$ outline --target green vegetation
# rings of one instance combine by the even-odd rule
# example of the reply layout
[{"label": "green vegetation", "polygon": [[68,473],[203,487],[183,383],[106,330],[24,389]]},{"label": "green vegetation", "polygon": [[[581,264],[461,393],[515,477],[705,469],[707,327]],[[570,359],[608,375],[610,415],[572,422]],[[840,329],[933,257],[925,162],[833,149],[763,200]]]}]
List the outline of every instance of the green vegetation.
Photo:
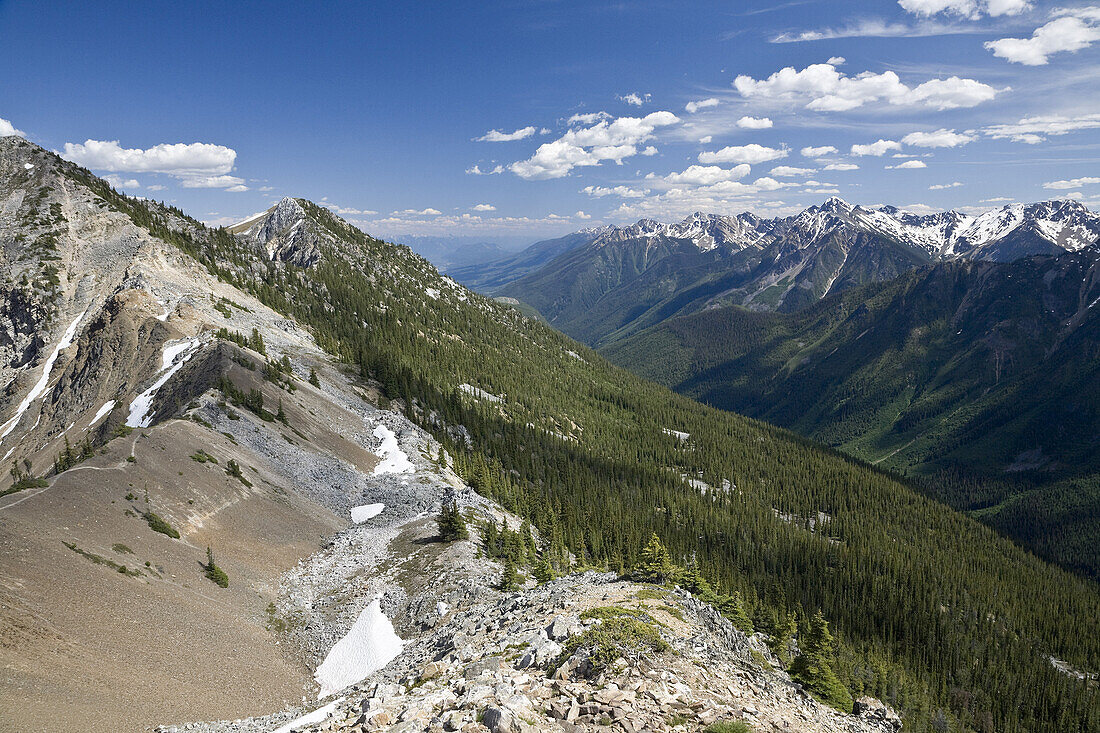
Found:
[{"label": "green vegetation", "polygon": [[130,569],[125,566],[97,554],[81,549],[74,543],[63,542],[64,545],[74,552],[96,564],[112,568],[121,574],[131,577],[136,577],[144,575],[141,571],[136,569]]},{"label": "green vegetation", "polygon": [[134,554],[133,550],[125,544],[121,543],[116,543],[112,545],[112,550],[117,553],[122,554]]},{"label": "green vegetation", "polygon": [[[619,569],[633,566],[654,532],[673,558],[728,596],[739,592],[748,618],[761,625],[771,614],[794,614],[802,626],[821,608],[837,640],[835,674],[853,694],[876,694],[905,711],[908,730],[927,730],[938,709],[958,732],[992,727],[1002,733],[1100,729],[1098,690],[1052,668],[1047,653],[1083,669],[1100,669],[1100,637],[1094,632],[1100,599],[1096,586],[1043,563],[977,522],[924,497],[899,477],[814,445],[783,430],[700,405],[611,366],[579,344],[486,298],[456,290],[410,250],[376,240],[305,200],[311,223],[334,237],[315,266],[306,269],[267,259],[230,235],[186,218],[187,230],[170,223],[183,212],[114,195],[92,175],[60,160],[57,164],[139,225],[189,253],[215,274],[310,328],[320,346],[354,364],[413,420],[434,434],[455,459],[455,467],[479,492],[498,501],[538,529],[538,551],[560,572],[575,563]],[[470,399],[461,383],[509,396],[504,403]],[[831,519],[815,531],[782,517],[816,517],[822,511]],[[686,474],[715,488],[704,493],[684,480]],[[440,289],[438,301],[424,296],[425,285]],[[687,441],[664,433],[667,428],[691,434]]]},{"label": "green vegetation", "polygon": [[601,617],[601,622],[568,639],[560,656],[550,666],[555,669],[579,651],[588,661],[588,676],[596,677],[614,662],[621,657],[636,656],[646,653],[660,653],[668,650],[669,646],[660,636],[649,616],[643,618],[632,614],[610,614]]},{"label": "green vegetation", "polygon": [[456,501],[449,504],[444,504],[436,519],[439,534],[443,542],[450,542],[469,538],[469,533],[465,521],[458,508]]},{"label": "green vegetation", "polygon": [[752,733],[752,729],[745,723],[741,721],[718,721],[710,725],[704,729],[704,733]]},{"label": "green vegetation", "polygon": [[761,313],[730,306],[672,320],[601,349],[610,360],[708,404],[779,424],[916,479],[915,485],[930,496],[971,514],[1049,559],[1093,579],[1100,579],[1100,460],[1094,437],[1100,433],[1100,311],[1085,307],[1097,297],[1089,290],[1100,265],[1087,256],[1031,258],[1010,263],[949,263],[914,271],[897,279],[841,292],[795,314]]},{"label": "green vegetation", "polygon": [[320,383],[315,368],[311,366],[308,380],[311,385],[318,388],[320,387]]},{"label": "green vegetation", "polygon": [[228,576],[215,562],[214,556],[210,547],[207,547],[207,560],[203,567],[205,576],[221,588],[227,588],[229,584],[229,580]]},{"label": "green vegetation", "polygon": [[791,677],[801,683],[817,697],[824,702],[844,712],[851,712],[853,701],[850,693],[839,680],[833,669],[835,651],[833,638],[829,631],[827,621],[819,610],[811,620],[808,632],[801,641],[801,653],[794,661],[791,668]]},{"label": "green vegetation", "polygon": [[191,455],[191,459],[201,464],[208,463],[218,464],[218,460],[216,458],[205,452],[205,450],[201,448]]},{"label": "green vegetation", "polygon": [[149,527],[154,531],[168,536],[174,539],[180,539],[180,533],[165,520],[154,512],[150,511],[143,514],[143,515]]},{"label": "green vegetation", "polygon": [[73,448],[67,436],[64,437],[64,449],[55,460],[54,465],[54,470],[55,474],[59,474],[95,455],[95,450],[90,439],[84,439],[77,448]]},{"label": "green vegetation", "polygon": [[240,466],[235,460],[231,459],[227,462],[226,470],[226,474],[237,479],[247,487],[251,488],[254,485],[244,476]]}]

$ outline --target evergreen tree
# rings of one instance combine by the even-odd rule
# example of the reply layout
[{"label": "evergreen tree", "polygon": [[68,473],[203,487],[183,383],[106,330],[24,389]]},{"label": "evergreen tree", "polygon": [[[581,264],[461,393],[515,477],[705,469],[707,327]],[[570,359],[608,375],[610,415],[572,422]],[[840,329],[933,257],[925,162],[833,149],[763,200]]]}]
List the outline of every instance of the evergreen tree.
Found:
[{"label": "evergreen tree", "polygon": [[537,582],[542,583],[548,582],[554,579],[555,575],[553,568],[545,554],[539,560],[534,569],[533,574]]},{"label": "evergreen tree", "polygon": [[515,591],[520,588],[520,577],[514,561],[511,557],[506,556],[503,562],[501,578],[499,585],[499,589],[506,592]]},{"label": "evergreen tree", "polygon": [[638,580],[662,585],[671,582],[674,578],[674,568],[667,550],[662,544],[656,533],[652,533],[649,540],[641,552],[640,559],[634,570],[633,576]]},{"label": "evergreen tree", "polygon": [[835,645],[834,639],[830,632],[824,615],[819,609],[812,618],[805,639],[800,641],[800,654],[791,666],[791,676],[822,701],[844,712],[850,712],[853,704],[851,695],[838,678],[832,667]]},{"label": "evergreen tree", "polygon": [[436,519],[441,539],[445,542],[451,542],[468,538],[469,534],[465,521],[460,512],[456,502],[444,505]]},{"label": "evergreen tree", "polygon": [[266,356],[267,353],[263,338],[258,329],[253,328],[251,336],[248,344],[250,348],[259,353]]},{"label": "evergreen tree", "polygon": [[320,383],[315,368],[311,366],[308,380],[311,385],[315,387],[320,387]]}]

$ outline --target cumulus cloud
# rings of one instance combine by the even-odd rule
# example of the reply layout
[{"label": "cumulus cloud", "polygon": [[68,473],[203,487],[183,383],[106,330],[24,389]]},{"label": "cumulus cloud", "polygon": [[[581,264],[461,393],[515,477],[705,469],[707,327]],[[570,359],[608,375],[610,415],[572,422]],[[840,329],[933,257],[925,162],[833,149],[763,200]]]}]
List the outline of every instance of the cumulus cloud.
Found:
[{"label": "cumulus cloud", "polygon": [[908,12],[921,16],[932,16],[940,13],[955,15],[970,19],[978,19],[984,15],[993,16],[1018,15],[1031,7],[1029,0],[899,0],[898,5]]},{"label": "cumulus cloud", "polygon": [[1096,184],[1100,183],[1100,177],[1083,177],[1074,179],[1051,181],[1043,184],[1043,188],[1057,190],[1065,190],[1074,188],[1078,188],[1082,186]]},{"label": "cumulus cloud", "polygon": [[737,120],[736,125],[741,128],[746,129],[767,129],[773,127],[773,121],[767,117],[761,117],[743,116]]},{"label": "cumulus cloud", "polygon": [[233,190],[237,192],[249,190],[244,184],[244,179],[230,175],[219,175],[217,176],[189,176],[181,179],[181,185],[185,188],[224,188],[228,190]]},{"label": "cumulus cloud", "polygon": [[10,137],[14,136],[21,137],[25,137],[25,132],[15,128],[11,122],[0,117],[0,137]]},{"label": "cumulus cloud", "polygon": [[703,152],[698,155],[699,163],[743,163],[754,164],[782,158],[788,156],[788,150],[784,148],[773,148],[753,143],[747,145],[737,146],[728,146],[714,152]]},{"label": "cumulus cloud", "polygon": [[391,213],[391,216],[397,217],[406,216],[424,216],[431,217],[440,216],[441,212],[434,208],[429,207],[421,210],[410,209],[395,211]]},{"label": "cumulus cloud", "polygon": [[502,173],[504,169],[503,165],[497,165],[491,169],[486,171],[481,170],[478,164],[476,164],[464,170],[467,174],[476,175],[494,175]]},{"label": "cumulus cloud", "polygon": [[147,149],[126,149],[121,147],[118,141],[100,141],[88,139],[83,143],[65,143],[62,157],[88,168],[113,172],[148,173],[162,173],[179,177],[220,175],[230,173],[235,162],[237,152],[225,146],[205,143],[178,144],[160,144]]},{"label": "cumulus cloud", "polygon": [[109,174],[102,177],[114,188],[122,190],[140,188],[140,183],[134,178],[126,179],[124,177],[114,174]]},{"label": "cumulus cloud", "polygon": [[471,210],[478,212],[486,212],[495,211],[496,207],[494,205],[483,203],[473,206]]},{"label": "cumulus cloud", "polygon": [[603,187],[590,185],[581,190],[583,193],[596,198],[602,198],[608,196],[616,196],[622,198],[642,198],[649,193],[649,189],[636,189],[626,186],[621,185],[613,187]]},{"label": "cumulus cloud", "polygon": [[640,107],[649,102],[651,98],[651,95],[647,93],[639,95],[638,93],[633,92],[626,95],[616,96],[619,100],[629,105]]},{"label": "cumulus cloud", "polygon": [[800,153],[803,157],[813,158],[817,158],[832,154],[835,154],[839,152],[837,148],[828,144],[827,146],[809,146],[801,148]]},{"label": "cumulus cloud", "polygon": [[1053,54],[1067,52],[1075,52],[1088,47],[1094,42],[1100,39],[1100,26],[1096,25],[1100,17],[1100,8],[1085,8],[1055,19],[1036,29],[1030,38],[1003,38],[986,42],[984,47],[998,57],[1013,63],[1032,66],[1046,65]]},{"label": "cumulus cloud", "polygon": [[934,184],[929,186],[929,190],[942,190],[960,187],[964,185],[962,182],[956,181],[951,183],[943,184]]},{"label": "cumulus cloud", "polygon": [[861,156],[881,156],[892,150],[901,150],[902,146],[900,142],[890,140],[880,139],[875,142],[868,144],[852,144],[850,151],[852,155]]},{"label": "cumulus cloud", "polygon": [[927,164],[920,160],[908,160],[896,165],[885,166],[886,169],[920,169],[927,168]]},{"label": "cumulus cloud", "polygon": [[474,139],[475,141],[488,142],[504,142],[521,140],[533,136],[537,130],[534,126],[527,126],[508,133],[494,129],[490,130],[482,136]]},{"label": "cumulus cloud", "polygon": [[379,212],[373,210],[358,209],[350,207],[344,207],[327,202],[322,201],[322,205],[340,216],[352,216],[375,215]]},{"label": "cumulus cloud", "polygon": [[976,139],[976,135],[969,133],[958,133],[953,130],[942,128],[932,132],[915,132],[908,134],[902,138],[901,142],[907,145],[929,148],[951,148],[964,145]]},{"label": "cumulus cloud", "polygon": [[512,163],[508,168],[519,177],[530,180],[559,178],[568,175],[574,168],[599,165],[602,161],[609,160],[619,164],[625,159],[638,154],[651,155],[658,153],[655,147],[649,146],[639,152],[638,145],[651,139],[658,128],[674,125],[680,122],[677,116],[667,111],[657,111],[643,117],[623,117],[613,120],[603,119],[591,126],[571,129],[558,139],[541,145],[529,159]]},{"label": "cumulus cloud", "polygon": [[787,166],[778,166],[769,171],[772,176],[785,177],[808,176],[816,171],[812,168],[806,168]]},{"label": "cumulus cloud", "polygon": [[1081,130],[1100,128],[1100,114],[1085,114],[1076,116],[1054,115],[1047,115],[1024,118],[1015,123],[991,125],[982,129],[983,133],[994,139],[1005,139],[1032,144],[1042,142],[1048,136],[1058,136]]},{"label": "cumulus cloud", "polygon": [[577,114],[572,115],[568,120],[568,124],[573,125],[577,124],[586,125],[590,125],[600,121],[613,119],[611,115],[603,111],[589,113]]},{"label": "cumulus cloud", "polygon": [[584,221],[585,220],[589,220],[593,217],[582,210],[578,210],[578,211],[574,213],[573,218]]},{"label": "cumulus cloud", "polygon": [[662,180],[669,184],[696,186],[705,186],[727,181],[739,180],[750,173],[751,167],[745,163],[726,169],[716,166],[691,165],[682,172],[674,173],[664,176]]},{"label": "cumulus cloud", "polygon": [[702,109],[717,107],[720,101],[716,98],[708,98],[701,100],[688,102],[685,106],[685,110],[690,114],[693,114]]},{"label": "cumulus cloud", "polygon": [[859,166],[855,164],[839,162],[837,163],[831,163],[824,166],[823,170],[832,171],[847,171],[858,170]]},{"label": "cumulus cloud", "polygon": [[913,87],[904,84],[895,72],[889,71],[878,74],[868,71],[852,76],[844,74],[832,64],[812,64],[802,70],[786,67],[759,81],[747,75],[737,75],[733,85],[744,98],[766,101],[783,101],[803,103],[807,109],[819,111],[848,111],[876,101],[892,105],[925,107],[940,110],[974,106],[993,99],[998,92],[992,87],[979,81],[954,76],[944,79],[932,79]]}]

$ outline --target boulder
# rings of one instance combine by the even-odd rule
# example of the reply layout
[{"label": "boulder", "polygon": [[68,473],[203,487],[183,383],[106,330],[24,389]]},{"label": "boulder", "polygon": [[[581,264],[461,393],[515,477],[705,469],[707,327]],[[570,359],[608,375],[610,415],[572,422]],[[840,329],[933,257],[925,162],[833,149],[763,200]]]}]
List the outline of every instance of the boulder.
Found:
[{"label": "boulder", "polygon": [[853,714],[862,720],[875,726],[886,733],[896,733],[902,729],[902,722],[899,716],[892,708],[876,698],[865,696],[855,700],[853,707]]}]

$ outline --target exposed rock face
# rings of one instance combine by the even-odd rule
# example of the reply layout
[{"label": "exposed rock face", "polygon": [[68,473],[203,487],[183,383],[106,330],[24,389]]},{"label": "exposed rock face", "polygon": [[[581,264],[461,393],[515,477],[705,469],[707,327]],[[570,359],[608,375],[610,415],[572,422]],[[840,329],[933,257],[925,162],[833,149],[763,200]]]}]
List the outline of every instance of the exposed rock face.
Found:
[{"label": "exposed rock face", "polygon": [[[774,659],[760,640],[741,633],[712,608],[681,592],[666,592],[589,571],[503,597],[491,591],[464,608],[449,614],[435,629],[409,642],[402,654],[381,671],[342,692],[338,704],[319,721],[292,730],[313,731],[459,731],[505,733],[540,731],[620,731],[699,730],[716,721],[744,721],[757,731],[798,731],[822,733],[897,733],[901,723],[889,708],[869,698],[861,699],[860,716],[847,715],[819,704],[770,664]],[[649,653],[622,646],[622,657],[604,669],[595,669],[583,650],[567,658],[562,651],[572,638],[600,627],[610,608],[627,609],[650,625],[668,644],[667,652]],[[285,714],[269,718],[191,726],[186,729],[214,733],[268,731],[292,719]]]},{"label": "exposed rock face", "polygon": [[882,702],[874,698],[865,696],[858,699],[854,702],[853,713],[860,719],[878,726],[884,731],[901,731],[903,722],[894,710]]},{"label": "exposed rock face", "polygon": [[273,207],[259,216],[233,227],[229,230],[267,252],[267,258],[303,267],[313,266],[321,259],[321,242],[332,242],[332,238],[324,232],[313,220],[308,218],[300,202],[294,198],[286,197]]}]

